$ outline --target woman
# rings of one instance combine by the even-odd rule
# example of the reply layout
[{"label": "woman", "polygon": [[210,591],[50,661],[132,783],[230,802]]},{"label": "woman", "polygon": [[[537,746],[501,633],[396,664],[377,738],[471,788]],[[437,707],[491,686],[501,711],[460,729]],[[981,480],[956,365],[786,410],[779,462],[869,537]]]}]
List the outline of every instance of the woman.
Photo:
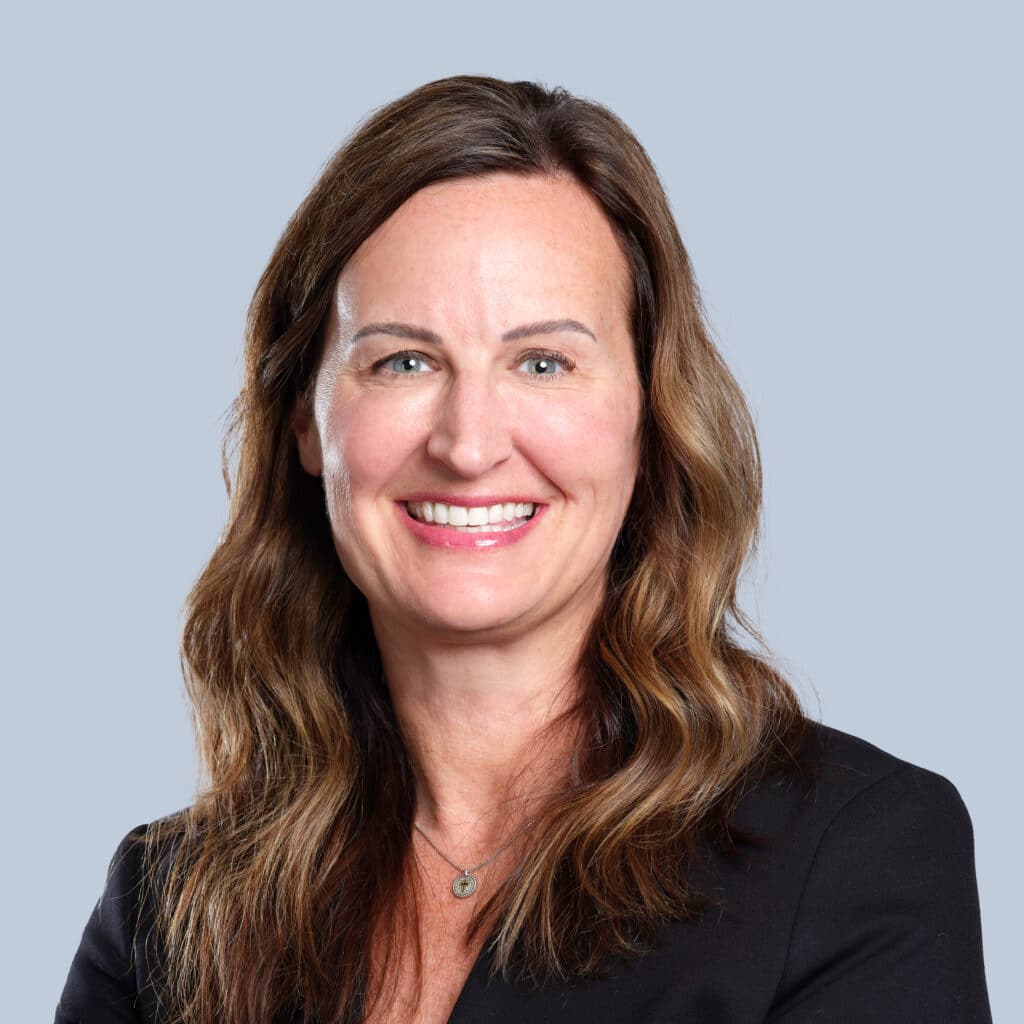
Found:
[{"label": "woman", "polygon": [[988,1021],[970,819],[948,781],[808,719],[770,660],[740,645],[736,626],[759,639],[736,605],[737,578],[757,533],[761,479],[756,437],[740,391],[709,340],[689,263],[652,164],[629,130],[603,107],[533,84],[462,75],[428,84],[374,113],[335,156],[286,229],[250,306],[245,387],[235,406],[240,455],[225,535],[191,594],[182,650],[207,782],[192,806],[126,835],[70,971],[57,1021],[642,1021]]}]

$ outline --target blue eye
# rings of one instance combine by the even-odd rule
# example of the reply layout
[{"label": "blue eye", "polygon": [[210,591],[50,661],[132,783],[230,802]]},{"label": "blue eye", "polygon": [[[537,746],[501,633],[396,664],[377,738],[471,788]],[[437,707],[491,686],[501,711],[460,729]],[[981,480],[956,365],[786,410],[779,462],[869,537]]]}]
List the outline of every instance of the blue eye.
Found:
[{"label": "blue eye", "polygon": [[537,363],[538,375],[551,375],[557,372],[558,368],[555,361],[547,357],[533,357],[525,361]]},{"label": "blue eye", "polygon": [[525,355],[522,362],[536,364],[538,372],[527,374],[531,376],[544,377],[558,377],[572,371],[576,365],[569,359],[553,352],[543,351],[536,351]]},{"label": "blue eye", "polygon": [[[371,368],[372,372],[392,376],[412,376],[431,371],[430,359],[419,352],[407,350],[390,354],[374,363]],[[536,364],[536,372],[530,372],[528,376],[551,378],[563,376],[575,369],[575,364],[568,357],[544,350],[537,350],[521,356],[521,363]]]},{"label": "blue eye", "polygon": [[[374,364],[372,368],[376,372],[385,368],[394,375],[413,375],[423,372],[426,364],[422,354],[412,351],[403,351],[388,356]],[[397,364],[399,368],[395,369],[393,364]]]},{"label": "blue eye", "polygon": [[392,363],[396,362],[403,368],[396,372],[402,373],[415,370],[417,365],[421,365],[421,360],[415,356],[401,356],[395,358]]}]

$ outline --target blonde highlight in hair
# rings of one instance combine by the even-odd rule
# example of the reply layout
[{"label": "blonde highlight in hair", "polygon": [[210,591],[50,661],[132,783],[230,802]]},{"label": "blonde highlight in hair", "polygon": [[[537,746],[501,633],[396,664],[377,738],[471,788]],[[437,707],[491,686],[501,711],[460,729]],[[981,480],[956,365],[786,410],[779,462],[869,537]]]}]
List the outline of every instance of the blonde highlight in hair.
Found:
[{"label": "blonde highlight in hair", "polygon": [[[149,826],[143,837],[161,976],[155,981],[170,1024],[253,1024],[299,1006],[306,1021],[357,1022],[365,1013],[373,936],[398,936],[417,913],[414,897],[392,882],[408,872],[415,794],[411,765],[387,690],[365,600],[345,574],[334,549],[321,482],[302,471],[290,425],[293,408],[315,375],[335,279],[359,245],[417,190],[436,181],[495,172],[574,176],[600,204],[627,254],[632,280],[632,331],[644,395],[641,466],[632,501],[612,554],[605,602],[586,639],[579,667],[580,699],[566,718],[576,728],[576,785],[550,800],[520,865],[475,915],[470,937],[492,927],[493,969],[535,982],[599,974],[609,957],[641,954],[666,921],[694,917],[705,904],[692,876],[701,836],[729,837],[728,814],[746,783],[799,747],[806,723],[793,690],[766,657],[741,645],[740,630],[767,648],[735,601],[740,572],[757,539],[761,499],[760,454],[743,394],[711,342],[690,264],[655,169],[629,128],[600,104],[536,84],[459,75],[429,83],[373,112],[335,154],[287,226],[255,290],[247,319],[244,385],[233,406],[223,452],[230,511],[220,542],[189,595],[180,656],[204,775],[194,805]],[[379,950],[386,967],[398,957],[397,937]]]}]

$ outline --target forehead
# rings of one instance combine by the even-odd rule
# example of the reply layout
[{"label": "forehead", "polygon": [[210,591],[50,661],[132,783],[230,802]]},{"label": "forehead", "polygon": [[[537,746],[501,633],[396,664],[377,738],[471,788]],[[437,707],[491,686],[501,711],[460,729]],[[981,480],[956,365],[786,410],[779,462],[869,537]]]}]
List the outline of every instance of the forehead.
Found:
[{"label": "forehead", "polygon": [[599,204],[578,182],[565,174],[557,177],[500,172],[432,184],[414,194],[360,246],[337,279],[338,312],[359,319],[388,315],[465,317],[497,328],[503,319],[528,317],[583,316],[606,322],[623,320],[630,292],[629,268],[615,232]]}]

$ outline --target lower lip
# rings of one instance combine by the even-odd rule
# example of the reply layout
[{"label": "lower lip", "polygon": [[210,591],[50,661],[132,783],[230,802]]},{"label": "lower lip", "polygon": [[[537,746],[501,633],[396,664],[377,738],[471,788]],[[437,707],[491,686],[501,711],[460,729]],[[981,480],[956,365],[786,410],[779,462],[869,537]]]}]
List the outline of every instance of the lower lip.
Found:
[{"label": "lower lip", "polygon": [[491,550],[517,543],[530,534],[545,511],[546,505],[535,506],[534,515],[522,525],[513,530],[494,532],[468,532],[423,522],[412,517],[403,502],[396,502],[395,506],[405,524],[413,535],[423,542],[436,547],[452,549]]}]

